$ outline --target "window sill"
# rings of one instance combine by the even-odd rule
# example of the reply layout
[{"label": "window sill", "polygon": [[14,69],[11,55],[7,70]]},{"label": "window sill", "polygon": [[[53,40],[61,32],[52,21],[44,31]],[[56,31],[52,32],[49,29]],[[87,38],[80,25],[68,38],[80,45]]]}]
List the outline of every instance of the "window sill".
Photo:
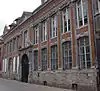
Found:
[{"label": "window sill", "polygon": [[55,37],[50,38],[51,40],[57,38],[57,36]]},{"label": "window sill", "polygon": [[38,45],[38,43],[33,44],[36,45]]},{"label": "window sill", "polygon": [[42,43],[47,42],[47,40],[43,41],[40,42]]},{"label": "window sill", "polygon": [[64,32],[60,35],[63,35],[67,33],[71,33],[71,31],[66,31],[68,32]]},{"label": "window sill", "polygon": [[84,25],[80,27],[76,28],[76,30],[80,30],[79,29],[89,26],[88,25],[87,23],[86,25]]}]

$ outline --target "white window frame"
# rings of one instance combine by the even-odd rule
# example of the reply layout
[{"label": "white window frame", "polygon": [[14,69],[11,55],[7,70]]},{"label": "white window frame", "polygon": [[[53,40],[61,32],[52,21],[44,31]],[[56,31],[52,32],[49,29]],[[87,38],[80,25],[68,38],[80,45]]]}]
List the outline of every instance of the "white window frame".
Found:
[{"label": "white window frame", "polygon": [[[79,26],[78,8],[79,8],[78,4],[76,4],[76,7],[77,7],[77,24],[78,24],[78,28],[82,27],[88,24],[88,20],[87,20],[87,24],[84,23],[84,13],[83,13],[83,5],[84,3],[83,3],[83,0],[80,0],[81,5],[80,3],[81,11],[82,11],[82,26]],[[85,1],[85,4],[87,2],[88,3],[88,1]],[[87,13],[87,18],[88,18],[88,13]],[[88,12],[88,11],[87,11]]]},{"label": "white window frame", "polygon": [[[69,42],[65,42],[62,44],[63,50],[62,48],[63,56],[63,68],[64,70],[68,69],[72,69],[72,52],[71,45],[71,41],[67,41]],[[67,53],[69,55],[66,55],[66,51]],[[70,63],[70,59],[71,57],[71,61]],[[65,67],[67,64],[67,68]],[[71,55],[70,53],[71,51]],[[71,63],[71,67],[70,65]],[[67,58],[67,59],[66,60],[66,58]]]},{"label": "white window frame", "polygon": [[[68,22],[69,24],[68,20],[70,17],[70,9],[68,8],[63,8],[66,9],[66,13],[63,12],[63,10],[62,10],[62,14],[63,26],[63,33],[69,32],[71,31],[71,27],[69,30],[69,27]],[[66,16],[67,27],[67,31],[65,32],[65,28],[64,21],[64,16]],[[71,25],[70,24],[70,26],[71,26]]]},{"label": "white window frame", "polygon": [[42,42],[48,41],[47,40],[47,21],[44,21],[42,25],[42,31],[43,29],[42,34]]},{"label": "white window frame", "polygon": [[57,24],[58,26],[57,21],[57,15],[54,15],[51,19],[51,38],[53,38],[57,37]]},{"label": "white window frame", "polygon": [[41,51],[42,54],[40,55],[42,55],[41,60],[41,65],[42,71],[47,70],[47,48],[43,48]]},{"label": "white window frame", "polygon": [[[80,46],[80,39],[77,41],[79,41],[79,62],[80,60],[79,64],[81,69],[84,69],[84,68],[82,68],[82,64],[80,63],[82,63],[80,59],[81,59],[80,57],[83,55],[85,55],[85,62],[84,60],[85,63],[85,68],[88,68],[87,66],[87,62],[88,62],[86,58],[86,55],[89,54],[90,54],[90,58],[89,62],[91,62],[90,67],[91,65],[90,69],[92,66],[91,55],[90,51],[88,54],[86,51],[86,47],[89,46],[89,51],[90,49],[90,45],[88,44],[89,45],[85,45],[86,38],[84,37],[83,36],[84,45]],[[84,54],[82,54],[80,50],[83,46],[84,50]],[[83,61],[83,60],[82,60],[82,61]]]},{"label": "white window frame", "polygon": [[57,70],[58,68],[58,53],[57,50],[58,52],[57,48],[58,50],[57,45],[53,45],[52,47],[51,45],[51,70]]},{"label": "white window frame", "polygon": [[28,30],[24,31],[24,47],[27,47],[27,41],[28,35],[28,31],[26,31]]},{"label": "white window frame", "polygon": [[34,36],[35,40],[34,38],[34,44],[38,44],[39,34],[39,28],[40,27],[36,26],[34,32],[35,30],[34,34],[35,32],[35,38]]}]

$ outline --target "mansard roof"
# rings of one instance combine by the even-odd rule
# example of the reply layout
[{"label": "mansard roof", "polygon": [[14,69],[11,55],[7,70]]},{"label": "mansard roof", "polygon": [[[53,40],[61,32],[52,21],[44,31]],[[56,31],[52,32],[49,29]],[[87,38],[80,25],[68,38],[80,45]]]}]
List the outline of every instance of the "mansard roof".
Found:
[{"label": "mansard roof", "polygon": [[[25,11],[23,12],[23,14],[21,15],[21,17],[16,18],[13,22],[14,22],[9,25],[9,26],[5,25],[3,33],[4,35],[13,29],[21,23],[27,19],[32,15],[32,12],[27,12]],[[10,27],[8,28],[8,27]],[[11,28],[9,29],[9,28]]]}]

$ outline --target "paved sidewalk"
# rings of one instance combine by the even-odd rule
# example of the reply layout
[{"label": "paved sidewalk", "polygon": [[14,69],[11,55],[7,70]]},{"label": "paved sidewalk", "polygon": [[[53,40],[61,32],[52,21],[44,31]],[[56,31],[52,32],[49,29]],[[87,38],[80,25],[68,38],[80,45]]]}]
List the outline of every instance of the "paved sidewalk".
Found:
[{"label": "paved sidewalk", "polygon": [[52,87],[45,86],[33,84],[26,83],[22,83],[17,81],[12,80],[8,80],[0,78],[0,91],[73,91],[71,90],[63,89]]}]

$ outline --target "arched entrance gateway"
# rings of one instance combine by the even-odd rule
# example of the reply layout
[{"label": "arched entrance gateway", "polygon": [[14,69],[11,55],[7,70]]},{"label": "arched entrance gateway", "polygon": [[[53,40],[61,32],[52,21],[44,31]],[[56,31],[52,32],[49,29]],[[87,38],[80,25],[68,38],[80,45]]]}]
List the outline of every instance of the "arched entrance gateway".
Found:
[{"label": "arched entrance gateway", "polygon": [[21,65],[22,65],[21,70],[21,81],[24,82],[28,82],[28,78],[29,70],[29,62],[27,54],[25,54],[22,56]]}]

